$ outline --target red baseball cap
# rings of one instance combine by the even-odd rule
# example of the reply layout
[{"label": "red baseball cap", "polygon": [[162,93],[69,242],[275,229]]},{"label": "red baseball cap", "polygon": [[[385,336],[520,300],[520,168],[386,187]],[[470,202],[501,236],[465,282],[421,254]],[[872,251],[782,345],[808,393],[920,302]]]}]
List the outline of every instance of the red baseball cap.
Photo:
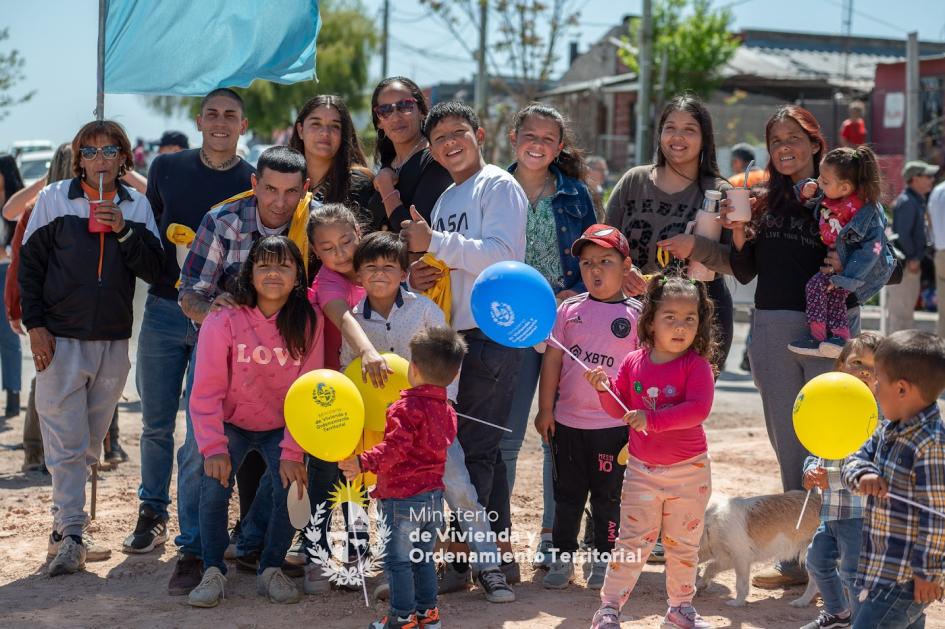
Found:
[{"label": "red baseball cap", "polygon": [[624,257],[629,257],[630,253],[628,241],[619,229],[614,227],[602,224],[594,224],[587,228],[581,236],[572,244],[571,251],[573,256],[579,256],[581,248],[587,243],[592,243],[605,248],[611,248],[615,249]]}]

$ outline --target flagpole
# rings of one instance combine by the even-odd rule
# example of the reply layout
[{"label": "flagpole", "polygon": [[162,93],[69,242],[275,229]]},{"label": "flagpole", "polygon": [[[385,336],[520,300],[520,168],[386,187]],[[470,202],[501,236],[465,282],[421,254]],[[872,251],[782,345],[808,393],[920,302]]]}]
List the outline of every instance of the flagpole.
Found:
[{"label": "flagpole", "polygon": [[107,7],[106,8],[107,0],[99,0],[97,60],[96,104],[95,115],[97,120],[104,120],[104,71],[105,49],[105,27]]}]

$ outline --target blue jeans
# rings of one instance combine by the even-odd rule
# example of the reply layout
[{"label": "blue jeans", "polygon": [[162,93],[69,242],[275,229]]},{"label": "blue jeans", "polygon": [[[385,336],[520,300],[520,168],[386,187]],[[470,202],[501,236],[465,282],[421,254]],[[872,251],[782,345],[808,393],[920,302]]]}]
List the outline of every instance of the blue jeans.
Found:
[{"label": "blue jeans", "polygon": [[[184,377],[188,377],[188,389],[193,376],[188,374],[196,343],[197,333],[189,319],[184,315],[176,301],[148,294],[138,341],[136,364],[136,383],[141,400],[143,428],[141,439],[141,482],[138,489],[139,500],[164,517],[168,518],[169,493],[174,457],[174,433]],[[179,501],[182,537],[199,540],[199,534],[186,528],[184,522],[197,526],[196,509],[199,492],[193,502]],[[199,487],[199,477],[188,476],[196,479],[190,484]],[[184,405],[189,426],[189,405]]]},{"label": "blue jeans", "polygon": [[807,551],[807,568],[817,585],[823,599],[826,611],[832,614],[838,614],[848,610],[855,615],[859,606],[857,595],[854,585],[860,551],[863,518],[852,518],[822,522],[817,530]]},{"label": "blue jeans", "polygon": [[458,439],[454,439],[447,451],[443,480],[445,500],[457,517],[457,524],[466,535],[469,548],[477,560],[469,562],[476,571],[498,567],[500,559],[485,509],[479,504],[475,488],[472,484],[465,463],[465,454]]},{"label": "blue jeans", "polygon": [[[21,390],[22,355],[21,342],[19,337],[4,320],[0,326],[0,372],[2,372],[2,386],[4,390],[17,392]],[[0,291],[4,285],[10,263],[0,264]],[[6,312],[2,294],[0,294],[0,312]]]},{"label": "blue jeans", "polygon": [[914,586],[912,582],[908,582],[880,588],[874,588],[869,594],[866,600],[861,603],[854,622],[853,629],[923,629],[925,625],[925,610],[928,604],[914,602]]},{"label": "blue jeans", "polygon": [[[203,475],[201,486],[199,518],[204,568],[217,567],[225,574],[227,569],[223,557],[229,542],[228,525],[228,510],[236,470],[250,451],[255,450],[261,454],[267,465],[265,476],[269,479],[271,490],[267,496],[271,514],[265,532],[265,541],[260,558],[258,570],[259,575],[267,568],[273,567],[280,568],[291,543],[294,531],[287,514],[287,489],[283,487],[279,473],[279,467],[282,450],[280,446],[284,433],[283,429],[264,431],[249,431],[225,422],[224,433],[228,441],[228,451],[232,465],[227,488],[215,479]],[[264,497],[260,491],[257,495],[257,502]]]},{"label": "blue jeans", "polygon": [[390,586],[390,617],[405,617],[418,611],[425,611],[437,606],[437,580],[434,560],[431,556],[436,539],[436,532],[443,519],[442,491],[434,490],[403,499],[381,499],[381,512],[386,524],[392,532],[386,546],[387,553],[384,559],[384,570]]}]

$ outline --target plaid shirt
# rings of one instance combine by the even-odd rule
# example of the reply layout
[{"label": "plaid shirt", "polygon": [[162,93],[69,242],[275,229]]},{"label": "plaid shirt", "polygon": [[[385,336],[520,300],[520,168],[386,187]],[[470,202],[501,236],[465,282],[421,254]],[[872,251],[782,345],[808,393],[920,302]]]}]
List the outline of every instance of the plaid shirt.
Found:
[{"label": "plaid shirt", "polygon": [[[856,490],[860,477],[868,473],[877,474],[886,480],[892,493],[938,510],[945,510],[945,429],[937,405],[933,403],[914,417],[901,422],[884,421],[867,443],[853,455],[843,469],[843,486]],[[945,521],[940,517],[893,499],[868,496],[865,503],[864,541],[856,579],[858,586],[870,589],[909,582],[915,577],[945,585]]]},{"label": "plaid shirt", "polygon": [[[257,221],[257,201],[254,194],[217,206],[205,215],[197,232],[181,271],[179,296],[188,291],[195,291],[212,301],[220,292],[228,292],[249,252],[254,242],[262,237]],[[287,234],[289,224],[280,233]]]},{"label": "plaid shirt", "polygon": [[863,511],[861,498],[843,487],[841,481],[841,469],[851,458],[836,460],[822,459],[810,455],[805,461],[802,471],[805,473],[817,467],[824,467],[827,471],[828,489],[822,491],[822,505],[819,519],[823,522],[837,520],[863,518]]}]

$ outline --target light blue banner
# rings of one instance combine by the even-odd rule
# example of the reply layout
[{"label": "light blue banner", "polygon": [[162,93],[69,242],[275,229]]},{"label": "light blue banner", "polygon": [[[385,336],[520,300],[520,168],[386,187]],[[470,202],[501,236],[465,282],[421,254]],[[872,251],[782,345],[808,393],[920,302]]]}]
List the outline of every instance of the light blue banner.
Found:
[{"label": "light blue banner", "polygon": [[320,26],[317,0],[108,0],[105,33],[105,93],[167,94],[201,96],[219,87],[248,87],[255,78],[282,83],[293,83],[314,78],[317,34]]}]

